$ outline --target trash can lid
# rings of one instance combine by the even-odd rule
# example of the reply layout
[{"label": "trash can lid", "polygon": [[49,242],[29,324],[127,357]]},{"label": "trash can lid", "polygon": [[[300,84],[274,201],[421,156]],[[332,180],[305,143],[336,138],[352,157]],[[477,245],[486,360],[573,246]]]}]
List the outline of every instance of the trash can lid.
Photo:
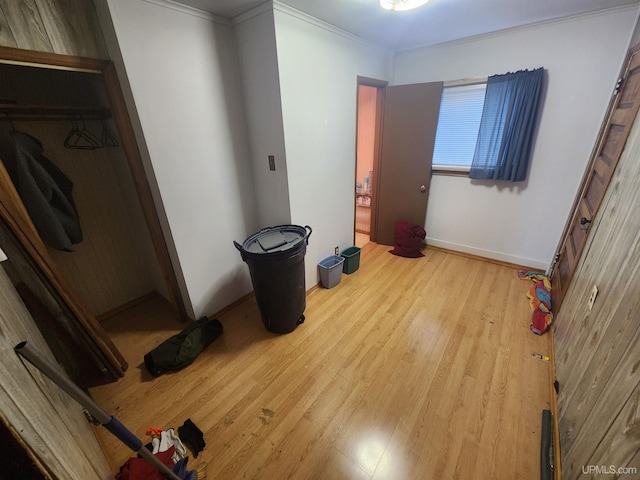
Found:
[{"label": "trash can lid", "polygon": [[305,242],[310,234],[304,227],[293,225],[283,225],[279,226],[266,228],[248,237],[244,242],[242,247],[245,252],[252,254],[267,254],[287,252],[298,247],[302,247],[301,242]]}]

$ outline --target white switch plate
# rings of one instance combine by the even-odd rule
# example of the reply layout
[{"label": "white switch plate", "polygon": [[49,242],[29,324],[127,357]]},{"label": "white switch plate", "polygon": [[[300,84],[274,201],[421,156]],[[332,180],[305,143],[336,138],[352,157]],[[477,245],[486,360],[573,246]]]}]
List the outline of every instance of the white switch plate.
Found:
[{"label": "white switch plate", "polygon": [[587,305],[589,310],[591,310],[595,302],[596,298],[598,294],[598,288],[594,283]]}]

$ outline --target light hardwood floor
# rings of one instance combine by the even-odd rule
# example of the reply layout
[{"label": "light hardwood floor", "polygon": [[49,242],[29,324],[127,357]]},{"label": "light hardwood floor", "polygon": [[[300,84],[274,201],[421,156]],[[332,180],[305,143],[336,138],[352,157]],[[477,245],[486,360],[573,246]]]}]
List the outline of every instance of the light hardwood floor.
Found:
[{"label": "light hardwood floor", "polygon": [[355,234],[355,240],[354,245],[361,248],[365,246],[370,240],[370,236],[371,235],[357,232]]},{"label": "light hardwood floor", "polygon": [[[158,303],[110,319],[105,326],[132,366],[119,382],[91,389],[95,400],[141,438],[148,426],[177,428],[189,417],[203,431],[207,445],[197,459],[189,458],[192,469],[204,460],[209,479],[474,479],[539,479],[541,411],[549,406],[549,364],[531,357],[533,352],[548,355],[548,340],[529,331],[530,311],[526,295],[531,283],[518,279],[515,269],[427,248],[422,259],[407,259],[388,254],[389,247],[369,243],[361,252],[360,268],[332,289],[315,289],[307,296],[306,322],[289,335],[270,334],[263,326],[253,298],[219,317],[226,331],[185,370],[153,379],[142,366],[143,354],[184,326],[171,321]],[[115,471],[132,453],[102,428],[96,432]]]}]

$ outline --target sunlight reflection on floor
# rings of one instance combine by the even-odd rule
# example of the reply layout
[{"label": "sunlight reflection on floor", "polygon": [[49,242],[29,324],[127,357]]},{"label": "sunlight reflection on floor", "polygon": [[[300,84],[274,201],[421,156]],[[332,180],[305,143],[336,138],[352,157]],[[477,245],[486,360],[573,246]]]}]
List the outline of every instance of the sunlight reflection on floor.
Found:
[{"label": "sunlight reflection on floor", "polygon": [[356,462],[369,474],[373,474],[376,470],[381,459],[385,451],[388,439],[388,435],[379,434],[377,436],[375,432],[367,432],[367,434],[363,435],[356,443],[354,447],[354,454]]}]

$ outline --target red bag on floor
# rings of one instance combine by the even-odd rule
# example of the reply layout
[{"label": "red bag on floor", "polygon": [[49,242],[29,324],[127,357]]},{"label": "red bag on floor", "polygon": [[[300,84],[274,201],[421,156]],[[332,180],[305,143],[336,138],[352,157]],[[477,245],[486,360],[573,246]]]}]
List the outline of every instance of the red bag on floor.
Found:
[{"label": "red bag on floor", "polygon": [[392,254],[404,257],[415,258],[424,256],[421,251],[423,244],[423,240],[426,236],[426,231],[420,226],[401,221],[396,221],[395,226],[395,240],[394,249],[389,251]]}]

